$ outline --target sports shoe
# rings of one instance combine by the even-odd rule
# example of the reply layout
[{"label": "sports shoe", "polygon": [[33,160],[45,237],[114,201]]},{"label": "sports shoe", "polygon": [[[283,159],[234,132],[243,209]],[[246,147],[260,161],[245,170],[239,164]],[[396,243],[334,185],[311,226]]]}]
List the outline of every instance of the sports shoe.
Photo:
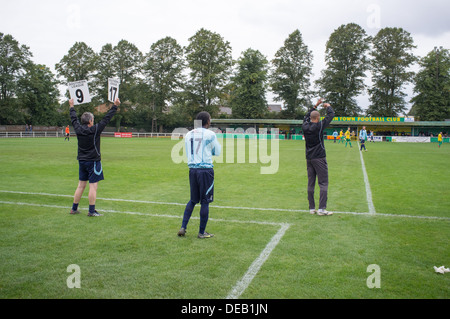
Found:
[{"label": "sports shoe", "polygon": [[100,214],[96,211],[93,213],[88,213],[88,215],[86,216],[91,217],[100,217],[104,215]]},{"label": "sports shoe", "polygon": [[206,232],[202,233],[204,234],[199,233],[198,236],[198,238],[202,239],[211,238],[215,236],[212,234],[210,234]]},{"label": "sports shoe", "polygon": [[316,213],[320,216],[329,216],[333,215],[333,212],[331,212],[324,210],[322,210],[318,209],[320,210]]},{"label": "sports shoe", "polygon": [[310,209],[310,214],[313,215],[317,213],[317,210],[314,209]]},{"label": "sports shoe", "polygon": [[76,211],[72,210],[71,209],[70,214],[73,215],[80,214],[80,213],[77,209]]},{"label": "sports shoe", "polygon": [[180,237],[184,237],[186,233],[186,229],[185,228],[181,228],[178,233],[177,235]]}]

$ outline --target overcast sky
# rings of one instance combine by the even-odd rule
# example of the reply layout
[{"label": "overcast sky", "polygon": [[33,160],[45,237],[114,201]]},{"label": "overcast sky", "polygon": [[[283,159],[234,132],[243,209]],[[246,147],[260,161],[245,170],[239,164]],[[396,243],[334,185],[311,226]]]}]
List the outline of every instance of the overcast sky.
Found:
[{"label": "overcast sky", "polygon": [[[324,67],[324,54],[326,42],[333,31],[343,24],[354,22],[364,28],[369,35],[375,35],[382,27],[401,27],[411,33],[417,47],[414,51],[415,55],[424,56],[436,46],[450,47],[450,0],[429,0],[425,1],[411,0],[231,0],[165,0],[161,1],[145,0],[128,0],[124,1],[108,0],[0,0],[0,32],[11,35],[22,44],[29,46],[35,63],[44,64],[54,70],[55,64],[59,62],[75,42],[84,41],[98,53],[105,43],[117,44],[122,38],[136,45],[144,54],[149,51],[151,44],[167,36],[175,38],[180,45],[187,46],[189,38],[202,28],[218,33],[231,44],[233,51],[233,58],[238,58],[243,50],[250,48],[258,50],[271,61],[275,53],[283,44],[288,35],[297,29],[302,33],[304,41],[313,52],[314,59],[313,80],[317,78]],[[366,94],[357,100],[365,110],[369,102]],[[412,88],[410,84],[405,91],[412,97]],[[267,98],[272,103],[270,93]]]}]

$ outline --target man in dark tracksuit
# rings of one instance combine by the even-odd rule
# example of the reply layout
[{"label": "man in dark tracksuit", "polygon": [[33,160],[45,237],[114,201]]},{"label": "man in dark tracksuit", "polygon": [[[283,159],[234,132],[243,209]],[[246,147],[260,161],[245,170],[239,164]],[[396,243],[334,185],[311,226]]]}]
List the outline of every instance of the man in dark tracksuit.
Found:
[{"label": "man in dark tracksuit", "polygon": [[[326,210],[327,206],[328,180],[328,166],[326,158],[326,153],[324,143],[324,135],[325,129],[332,121],[334,117],[334,112],[330,104],[325,103],[324,106],[327,110],[327,114],[324,120],[320,122],[320,113],[316,110],[323,100],[319,100],[315,107],[310,110],[305,116],[302,128],[306,144],[306,154],[308,178],[308,196],[310,212],[312,214],[316,213],[321,216],[326,216],[334,214]],[[320,189],[320,197],[319,210],[316,212],[314,196],[316,177],[317,177]]]},{"label": "man in dark tracksuit", "polygon": [[77,159],[79,162],[79,183],[74,196],[74,202],[70,214],[79,214],[78,206],[88,181],[89,181],[89,212],[88,216],[93,217],[103,216],[95,210],[95,205],[97,193],[98,182],[104,179],[101,161],[100,144],[100,137],[107,124],[109,123],[117,111],[121,101],[117,98],[114,104],[104,118],[98,124],[94,125],[94,117],[92,113],[88,112],[84,113],[81,117],[81,125],[78,120],[73,100],[69,100],[71,121],[77,135],[78,143],[78,154]]}]

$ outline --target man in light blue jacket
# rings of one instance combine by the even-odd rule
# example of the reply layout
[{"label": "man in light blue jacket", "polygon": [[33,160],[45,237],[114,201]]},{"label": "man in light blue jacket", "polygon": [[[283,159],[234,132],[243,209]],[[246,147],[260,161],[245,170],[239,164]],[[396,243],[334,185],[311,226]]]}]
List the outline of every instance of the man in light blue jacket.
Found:
[{"label": "man in light blue jacket", "polygon": [[200,216],[200,224],[198,238],[204,239],[213,237],[214,235],[210,234],[205,231],[209,216],[209,204],[213,202],[214,198],[214,181],[213,156],[220,156],[221,150],[221,146],[217,138],[215,133],[208,129],[211,123],[210,113],[202,112],[197,115],[195,129],[191,131],[186,135],[185,140],[186,152],[188,160],[190,187],[190,200],[186,206],[183,219],[182,226],[177,235],[181,237],[185,236],[188,223],[196,204],[201,203]]}]

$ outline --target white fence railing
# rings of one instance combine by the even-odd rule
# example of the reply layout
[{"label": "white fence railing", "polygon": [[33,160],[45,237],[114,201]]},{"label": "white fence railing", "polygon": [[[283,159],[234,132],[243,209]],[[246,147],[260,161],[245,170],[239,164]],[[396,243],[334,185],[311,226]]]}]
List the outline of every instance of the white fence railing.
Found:
[{"label": "white fence railing", "polygon": [[52,131],[46,131],[42,132],[38,131],[39,132],[0,132],[0,138],[26,138],[55,137],[60,137],[65,136],[60,132],[56,131],[50,132]]},{"label": "white fence railing", "polygon": [[[38,138],[47,137],[52,138],[65,137],[65,134],[60,131],[46,131],[42,132],[38,131],[36,132],[0,132],[0,138]],[[181,134],[167,133],[139,133],[135,132],[131,134],[133,138],[170,138],[174,135],[178,137]],[[115,137],[116,132],[103,132],[101,136],[110,137]],[[70,137],[76,137],[76,134],[72,132]]]}]

